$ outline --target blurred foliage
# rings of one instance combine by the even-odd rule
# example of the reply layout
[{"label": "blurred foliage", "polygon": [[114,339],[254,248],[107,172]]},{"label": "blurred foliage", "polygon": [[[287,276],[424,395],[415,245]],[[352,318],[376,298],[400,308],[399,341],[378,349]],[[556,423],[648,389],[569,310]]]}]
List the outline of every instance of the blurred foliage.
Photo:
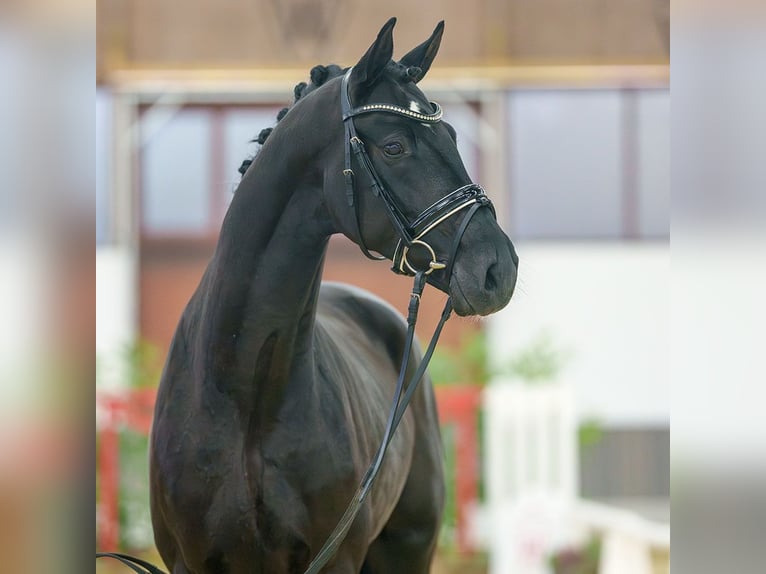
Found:
[{"label": "blurred foliage", "polygon": [[568,354],[556,347],[550,335],[542,334],[525,348],[509,359],[506,366],[502,368],[500,374],[519,379],[529,384],[534,384],[554,381],[568,359]]},{"label": "blurred foliage", "polygon": [[582,547],[574,548],[566,548],[555,553],[550,560],[550,564],[554,574],[598,574],[598,567],[601,551],[601,541],[596,537],[591,537]]},{"label": "blurred foliage", "polygon": [[454,425],[443,425],[441,429],[441,436],[444,447],[443,452],[443,458],[445,489],[445,496],[441,527],[439,535],[439,547],[450,550],[457,548],[457,512],[456,467],[455,430]]},{"label": "blurred foliage", "polygon": [[489,570],[489,559],[488,554],[484,551],[480,550],[468,553],[460,553],[455,547],[439,547],[434,556],[431,571],[434,574],[486,574]]},{"label": "blurred foliage", "polygon": [[117,379],[117,387],[122,389],[126,388],[135,389],[158,386],[162,368],[158,348],[153,344],[144,340],[138,340],[125,346],[113,354],[108,356],[98,355],[96,360],[97,374],[97,387],[101,386],[102,381]]},{"label": "blurred foliage", "polygon": [[[122,428],[119,433],[119,498],[120,544],[122,548],[141,549],[150,548],[153,544],[153,535],[150,516],[149,493],[148,436]],[[103,386],[104,378],[110,378],[110,382],[120,389],[133,389],[154,388],[158,386],[162,368],[157,347],[146,341],[139,340],[122,348],[113,355],[97,357],[97,387]],[[98,500],[98,488],[96,494]]]},{"label": "blurred foliage", "polygon": [[438,385],[445,385],[466,384],[484,386],[489,382],[493,374],[488,366],[488,354],[485,333],[479,331],[462,336],[459,349],[435,350],[429,366],[429,372],[434,383]]},{"label": "blurred foliage", "polygon": [[596,444],[602,440],[604,432],[602,423],[595,417],[590,417],[582,420],[580,423],[578,430],[578,442],[581,447],[586,448]]},{"label": "blurred foliage", "polygon": [[120,434],[119,514],[120,520],[120,543],[123,548],[136,549],[144,549],[149,548],[154,544],[149,501],[149,480],[148,437],[144,435],[124,429]]},{"label": "blurred foliage", "polygon": [[482,330],[464,335],[458,349],[438,350],[434,353],[429,369],[434,384],[441,385],[467,384],[471,385],[486,386],[495,376],[517,380],[526,384],[553,383],[570,356],[555,345],[551,336],[545,333],[540,335],[527,346],[493,368],[490,361],[486,335]]},{"label": "blurred foliage", "polygon": [[124,352],[124,359],[130,367],[128,371],[129,375],[128,387],[132,388],[138,388],[157,387],[161,374],[162,365],[159,359],[159,351],[156,346],[146,341],[140,340],[133,345],[127,347]]}]

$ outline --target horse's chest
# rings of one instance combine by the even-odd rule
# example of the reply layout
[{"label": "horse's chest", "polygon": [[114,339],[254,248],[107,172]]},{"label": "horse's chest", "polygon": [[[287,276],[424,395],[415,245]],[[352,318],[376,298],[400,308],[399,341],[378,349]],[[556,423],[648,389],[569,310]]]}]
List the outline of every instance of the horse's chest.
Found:
[{"label": "horse's chest", "polygon": [[[338,518],[351,498],[372,459],[384,433],[388,404],[385,396],[378,388],[365,390],[364,385],[373,383],[357,380],[358,387],[352,390],[326,380],[320,382],[318,392],[307,391],[312,387],[304,384],[304,391],[284,402],[276,418],[279,423],[263,433],[249,437],[246,445],[248,478],[252,492],[257,493],[256,516],[282,523],[289,528],[302,529],[312,524],[311,531],[328,516]],[[404,423],[388,451],[386,462],[368,503],[375,523],[382,521],[398,497],[407,475],[413,438],[409,425]]]},{"label": "horse's chest", "polygon": [[250,479],[257,488],[265,490],[271,497],[283,494],[287,486],[297,492],[296,496],[311,497],[354,477],[359,456],[353,428],[349,428],[348,421],[339,413],[330,414],[322,412],[309,402],[298,401],[282,410],[279,417],[280,423],[267,434],[249,437],[246,447],[249,464],[252,473]]}]

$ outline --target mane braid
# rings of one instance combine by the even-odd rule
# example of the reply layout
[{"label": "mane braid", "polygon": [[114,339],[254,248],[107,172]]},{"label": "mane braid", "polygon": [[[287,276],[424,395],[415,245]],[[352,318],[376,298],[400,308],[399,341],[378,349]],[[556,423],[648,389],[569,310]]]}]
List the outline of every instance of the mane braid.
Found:
[{"label": "mane braid", "polygon": [[[310,82],[299,82],[294,88],[294,100],[293,105],[309,93],[320,87],[329,80],[343,75],[347,70],[347,68],[342,68],[334,64],[326,65],[318,65],[312,68],[309,74],[310,78]],[[263,145],[275,127],[267,127],[260,131],[258,136],[249,141]],[[240,166],[238,171],[243,177],[257,155],[257,151],[245,159]],[[277,123],[282,120],[289,111],[290,106],[281,109],[276,118]]]},{"label": "mane braid", "polygon": [[[349,69],[332,64],[326,66],[318,65],[312,68],[309,74],[310,82],[299,82],[294,88],[294,100],[293,105],[309,93],[320,87],[329,80],[342,75]],[[395,61],[390,61],[386,67],[386,74],[402,83],[417,81],[423,73],[419,67],[407,67]],[[261,130],[257,136],[249,142],[263,145],[275,127],[268,127]],[[257,151],[245,159],[237,170],[243,177],[257,154]],[[281,108],[276,118],[277,124],[288,113],[291,106]]]}]

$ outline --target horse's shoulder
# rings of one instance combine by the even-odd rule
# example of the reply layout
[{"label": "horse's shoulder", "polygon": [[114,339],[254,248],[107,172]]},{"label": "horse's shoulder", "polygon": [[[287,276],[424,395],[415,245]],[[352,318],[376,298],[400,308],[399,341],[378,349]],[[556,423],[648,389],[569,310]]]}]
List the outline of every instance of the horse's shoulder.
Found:
[{"label": "horse's shoulder", "polygon": [[320,292],[317,321],[321,327],[325,327],[328,333],[334,333],[336,342],[342,347],[350,345],[373,346],[383,350],[393,364],[398,365],[406,338],[407,326],[405,319],[393,306],[377,296],[363,289],[342,283],[327,282],[322,284]]},{"label": "horse's shoulder", "polygon": [[358,287],[338,282],[323,282],[320,292],[319,307],[319,313],[331,315],[346,315],[361,323],[366,328],[391,330],[398,333],[406,332],[406,321],[399,311],[383,299],[368,291]]}]

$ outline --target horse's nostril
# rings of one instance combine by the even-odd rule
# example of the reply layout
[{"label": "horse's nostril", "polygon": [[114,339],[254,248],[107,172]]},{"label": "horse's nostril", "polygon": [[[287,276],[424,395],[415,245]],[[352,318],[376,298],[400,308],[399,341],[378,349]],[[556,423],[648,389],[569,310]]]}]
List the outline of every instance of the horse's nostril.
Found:
[{"label": "horse's nostril", "polygon": [[487,270],[484,287],[485,291],[490,292],[494,290],[497,286],[497,280],[495,276],[497,263],[493,263]]}]

